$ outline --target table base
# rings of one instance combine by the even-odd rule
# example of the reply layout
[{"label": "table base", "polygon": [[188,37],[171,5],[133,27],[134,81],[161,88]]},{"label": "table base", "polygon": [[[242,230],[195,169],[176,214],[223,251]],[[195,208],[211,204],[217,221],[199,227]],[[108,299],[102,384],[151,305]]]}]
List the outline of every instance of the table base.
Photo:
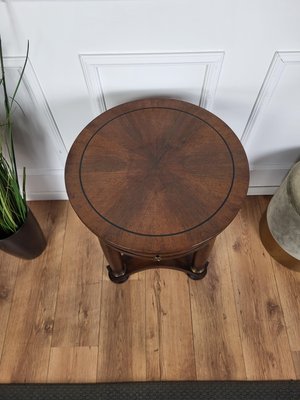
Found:
[{"label": "table base", "polygon": [[125,253],[106,244],[103,240],[99,239],[104,254],[109,264],[107,267],[110,280],[115,283],[122,283],[128,280],[129,276],[135,273],[149,269],[162,268],[172,269],[184,272],[193,280],[198,280],[202,279],[206,276],[208,264],[209,264],[207,260],[214,244],[215,239],[211,239],[198,247],[197,250],[178,256],[169,255],[166,257],[158,255],[152,256],[148,256]]}]

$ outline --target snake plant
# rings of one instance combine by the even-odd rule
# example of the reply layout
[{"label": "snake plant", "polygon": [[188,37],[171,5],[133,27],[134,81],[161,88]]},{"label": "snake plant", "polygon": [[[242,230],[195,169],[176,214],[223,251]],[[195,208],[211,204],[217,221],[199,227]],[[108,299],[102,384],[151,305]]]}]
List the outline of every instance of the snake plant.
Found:
[{"label": "snake plant", "polygon": [[26,193],[25,189],[26,177],[26,171],[23,167],[22,185],[20,185],[18,176],[14,145],[13,126],[13,113],[14,107],[18,104],[16,100],[16,96],[23,77],[28,59],[29,49],[29,42],[27,45],[27,50],[24,64],[21,71],[18,81],[11,96],[8,94],[7,83],[5,74],[4,59],[2,48],[1,36],[0,39],[0,98],[2,102],[0,106],[1,115],[0,116],[0,238],[2,239],[14,233],[21,227],[27,216]]}]

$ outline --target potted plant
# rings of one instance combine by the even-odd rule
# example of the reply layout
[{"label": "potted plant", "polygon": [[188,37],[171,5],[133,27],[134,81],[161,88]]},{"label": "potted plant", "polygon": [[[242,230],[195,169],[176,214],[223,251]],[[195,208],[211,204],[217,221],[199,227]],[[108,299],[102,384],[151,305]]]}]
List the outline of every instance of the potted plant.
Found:
[{"label": "potted plant", "polygon": [[29,44],[28,42],[25,61],[18,81],[13,93],[9,96],[7,87],[1,38],[0,36],[0,99],[4,100],[0,107],[2,113],[0,119],[0,249],[18,257],[29,259],[35,258],[42,253],[46,246],[46,241],[39,225],[27,204],[26,199],[26,172],[24,167],[23,169],[22,186],[20,186],[15,155],[13,129],[13,109],[17,104],[16,97],[18,89],[22,80],[28,59],[29,49]]}]

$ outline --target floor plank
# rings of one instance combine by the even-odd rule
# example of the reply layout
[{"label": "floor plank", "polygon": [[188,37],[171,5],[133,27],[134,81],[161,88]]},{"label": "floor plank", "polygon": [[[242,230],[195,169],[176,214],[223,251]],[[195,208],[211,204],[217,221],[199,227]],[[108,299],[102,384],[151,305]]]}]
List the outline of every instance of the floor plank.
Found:
[{"label": "floor plank", "polygon": [[96,383],[97,367],[98,346],[93,347],[74,347],[52,348],[50,357],[48,377],[48,383],[74,383],[78,382],[85,383]]},{"label": "floor plank", "polygon": [[[272,263],[279,294],[282,307],[291,350],[294,352],[300,352],[300,272],[288,268],[281,265],[272,258]],[[262,196],[258,199],[261,212],[262,212],[266,209],[270,199],[270,197],[264,197]]]},{"label": "floor plank", "polygon": [[67,202],[32,203],[31,208],[36,216],[48,240],[48,246],[42,255],[31,261],[20,261],[19,267],[7,329],[0,366],[0,382],[37,382],[46,381],[49,358],[58,284],[65,230]]},{"label": "floor plank", "polygon": [[261,214],[259,205],[255,197],[248,197],[245,206],[231,225],[225,232],[229,254],[230,263],[237,309],[247,376],[248,379],[284,379],[295,378],[295,373],[283,316],[280,300],[269,254],[265,250],[259,239],[258,224]]},{"label": "floor plank", "polygon": [[147,354],[147,380],[196,380],[196,369],[194,349],[192,327],[189,292],[188,279],[186,275],[181,272],[163,269],[159,270],[150,270],[146,271],[146,320]]},{"label": "floor plank", "polygon": [[0,361],[5,337],[7,325],[11,308],[12,301],[15,284],[17,276],[18,268],[20,260],[17,258],[7,254],[1,251],[0,258],[0,328]]},{"label": "floor plank", "polygon": [[59,287],[52,343],[52,347],[61,347],[68,346],[72,347],[81,346],[98,346],[101,289],[102,285],[103,263],[103,255],[98,240],[83,224],[79,219],[71,207],[69,205],[67,223]]},{"label": "floor plank", "polygon": [[102,298],[99,342],[98,365],[97,380],[101,382],[112,381],[144,381],[146,377],[145,331],[145,285],[144,281],[128,281],[120,285],[110,282],[103,281]]},{"label": "floor plank", "polygon": [[103,255],[96,237],[86,229],[73,212],[67,202],[33,202],[32,207],[48,238],[48,246],[43,255],[32,261],[22,261],[1,253],[0,262],[0,352],[2,347],[2,357],[0,361],[0,382],[71,382],[212,379],[300,379],[300,334],[299,275],[275,263],[264,249],[259,239],[258,225],[262,209],[267,203],[265,198],[250,197],[237,218],[217,240],[211,258],[207,276],[201,281],[191,281],[181,272],[164,269],[150,270],[137,274],[120,286],[108,281]]},{"label": "floor plank", "polygon": [[275,276],[280,297],[280,299],[284,315],[284,318],[290,345],[292,351],[300,351],[300,273],[291,270],[281,265],[274,260],[272,260]]},{"label": "floor plank", "polygon": [[300,351],[296,352],[292,352],[293,359],[296,373],[296,378],[299,379],[300,379]]},{"label": "floor plank", "polygon": [[227,250],[227,246],[224,234],[221,234],[217,239],[210,258],[210,264],[208,268],[208,274],[202,282],[196,281],[190,281],[193,328],[195,348],[195,353],[197,369],[197,378],[203,380],[240,380],[246,378],[246,374],[239,329],[237,321],[236,309]]},{"label": "floor plank", "polygon": [[157,270],[144,271],[146,282],[146,364],[147,380],[151,381],[156,380],[161,380],[160,344],[162,332],[160,323],[162,310],[161,305],[160,293],[161,291],[161,284],[160,271]]}]

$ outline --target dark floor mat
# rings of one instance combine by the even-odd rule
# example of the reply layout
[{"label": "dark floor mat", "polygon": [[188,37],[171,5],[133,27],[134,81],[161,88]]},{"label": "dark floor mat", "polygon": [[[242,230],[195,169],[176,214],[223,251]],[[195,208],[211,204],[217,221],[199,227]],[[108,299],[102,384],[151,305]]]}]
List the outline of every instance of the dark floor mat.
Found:
[{"label": "dark floor mat", "polygon": [[148,382],[126,383],[79,384],[18,384],[0,385],[0,400],[63,400],[67,399],[78,400],[136,400],[140,399],[151,400],[185,399],[190,400],[228,400],[300,400],[300,381],[221,381],[204,381],[180,382]]}]

